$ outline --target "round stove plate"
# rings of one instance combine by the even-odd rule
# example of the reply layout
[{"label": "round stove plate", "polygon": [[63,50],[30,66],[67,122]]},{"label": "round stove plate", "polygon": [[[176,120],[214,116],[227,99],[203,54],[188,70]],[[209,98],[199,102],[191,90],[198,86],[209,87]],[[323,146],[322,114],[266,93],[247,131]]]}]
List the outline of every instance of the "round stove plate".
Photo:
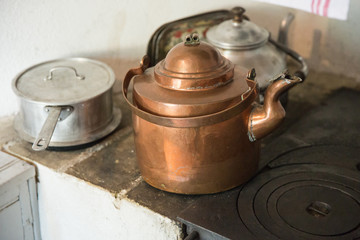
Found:
[{"label": "round stove plate", "polygon": [[360,237],[360,175],[358,172],[336,166],[317,164],[297,164],[275,168],[260,174],[250,182],[244,186],[239,195],[238,200],[238,212],[242,221],[251,232],[260,239],[354,239]]}]

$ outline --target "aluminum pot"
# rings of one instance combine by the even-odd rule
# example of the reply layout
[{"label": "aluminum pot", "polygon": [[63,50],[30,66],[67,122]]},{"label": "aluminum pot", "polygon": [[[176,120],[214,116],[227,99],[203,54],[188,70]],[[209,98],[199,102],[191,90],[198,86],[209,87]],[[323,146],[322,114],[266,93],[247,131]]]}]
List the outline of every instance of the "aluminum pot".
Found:
[{"label": "aluminum pot", "polygon": [[[234,7],[231,11],[232,18],[210,28],[206,34],[206,40],[220,51],[220,53],[235,64],[248,68],[256,68],[257,80],[260,90],[260,102],[263,102],[263,96],[266,89],[271,83],[271,79],[276,79],[280,75],[287,70],[286,54],[301,64],[301,69],[296,71],[294,75],[298,76],[304,80],[308,73],[307,64],[301,56],[292,50],[286,47],[287,43],[287,34],[289,26],[294,17],[291,13],[284,18],[281,24],[279,32],[278,43],[270,38],[270,32],[250,21],[248,17],[244,15],[245,9],[241,7]],[[284,104],[287,100],[287,94],[284,97]]]},{"label": "aluminum pot", "polygon": [[21,73],[14,79],[12,84],[13,90],[20,99],[20,110],[15,119],[14,126],[19,136],[25,140],[33,143],[32,149],[37,151],[44,150],[48,147],[67,147],[80,145],[94,141],[105,136],[114,130],[119,124],[121,120],[121,110],[113,107],[112,96],[112,89],[115,79],[112,69],[102,62],[84,58],[70,58],[50,61],[38,64],[27,69]]},{"label": "aluminum pot", "polygon": [[[142,61],[140,67],[132,69],[127,73],[123,82],[123,93],[125,98],[132,110],[136,154],[141,173],[145,181],[155,187],[166,191],[184,194],[203,194],[221,192],[240,185],[252,177],[257,172],[260,149],[259,139],[265,136],[280,124],[285,115],[285,111],[279,101],[280,94],[302,80],[297,77],[281,76],[268,88],[264,106],[256,104],[257,92],[254,70],[248,71],[240,66],[235,67],[229,60],[225,58],[212,46],[204,42],[200,42],[197,36],[194,34],[187,37],[186,41],[173,47],[164,59],[154,67],[147,69],[150,60],[146,55]],[[128,88],[131,81],[134,81],[133,92],[133,103],[128,98]]]}]

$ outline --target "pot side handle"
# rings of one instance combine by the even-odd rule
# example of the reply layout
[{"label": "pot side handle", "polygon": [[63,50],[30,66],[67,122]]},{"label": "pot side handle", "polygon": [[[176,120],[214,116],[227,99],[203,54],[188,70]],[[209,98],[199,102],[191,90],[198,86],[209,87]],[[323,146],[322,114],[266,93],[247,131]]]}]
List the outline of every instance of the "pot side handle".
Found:
[{"label": "pot side handle", "polygon": [[70,106],[47,106],[43,109],[48,113],[48,115],[39,133],[32,146],[33,151],[42,151],[46,149],[49,145],[54,131],[57,124],[57,122],[65,120],[72,112],[74,107]]},{"label": "pot side handle", "polygon": [[51,107],[47,108],[49,112],[48,116],[43,126],[34,142],[31,148],[35,151],[41,151],[45,150],[48,146],[50,142],[53,133],[60,115],[62,108],[63,107]]}]

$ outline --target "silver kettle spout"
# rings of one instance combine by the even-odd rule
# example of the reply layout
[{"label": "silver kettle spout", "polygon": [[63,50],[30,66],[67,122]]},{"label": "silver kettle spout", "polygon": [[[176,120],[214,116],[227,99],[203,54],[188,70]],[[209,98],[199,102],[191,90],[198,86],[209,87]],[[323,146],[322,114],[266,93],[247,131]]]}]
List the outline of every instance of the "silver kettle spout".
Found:
[{"label": "silver kettle spout", "polygon": [[294,14],[290,13],[288,13],[282,20],[280,26],[278,36],[278,42],[286,46],[287,46],[288,40],[288,31],[291,24],[294,19]]}]

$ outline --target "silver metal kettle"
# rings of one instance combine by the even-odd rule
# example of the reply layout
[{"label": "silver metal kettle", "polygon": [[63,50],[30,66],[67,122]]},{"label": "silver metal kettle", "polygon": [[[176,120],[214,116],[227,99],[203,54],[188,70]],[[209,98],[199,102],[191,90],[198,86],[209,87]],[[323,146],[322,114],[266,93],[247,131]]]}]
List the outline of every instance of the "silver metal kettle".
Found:
[{"label": "silver metal kettle", "polygon": [[[279,32],[278,43],[271,38],[269,32],[263,28],[250,21],[248,17],[244,15],[245,9],[241,7],[236,7],[231,10],[232,18],[210,28],[206,34],[206,40],[220,51],[220,53],[234,63],[248,69],[255,68],[257,75],[256,79],[260,90],[260,102],[262,102],[264,93],[266,89],[271,83],[271,79],[276,79],[283,74],[287,70],[286,53],[302,65],[301,69],[294,74],[304,80],[308,73],[307,65],[301,56],[292,50],[286,47],[287,43],[287,36],[288,28],[294,17],[290,12],[282,21]],[[287,95],[285,98],[283,102],[287,102]]]}]

